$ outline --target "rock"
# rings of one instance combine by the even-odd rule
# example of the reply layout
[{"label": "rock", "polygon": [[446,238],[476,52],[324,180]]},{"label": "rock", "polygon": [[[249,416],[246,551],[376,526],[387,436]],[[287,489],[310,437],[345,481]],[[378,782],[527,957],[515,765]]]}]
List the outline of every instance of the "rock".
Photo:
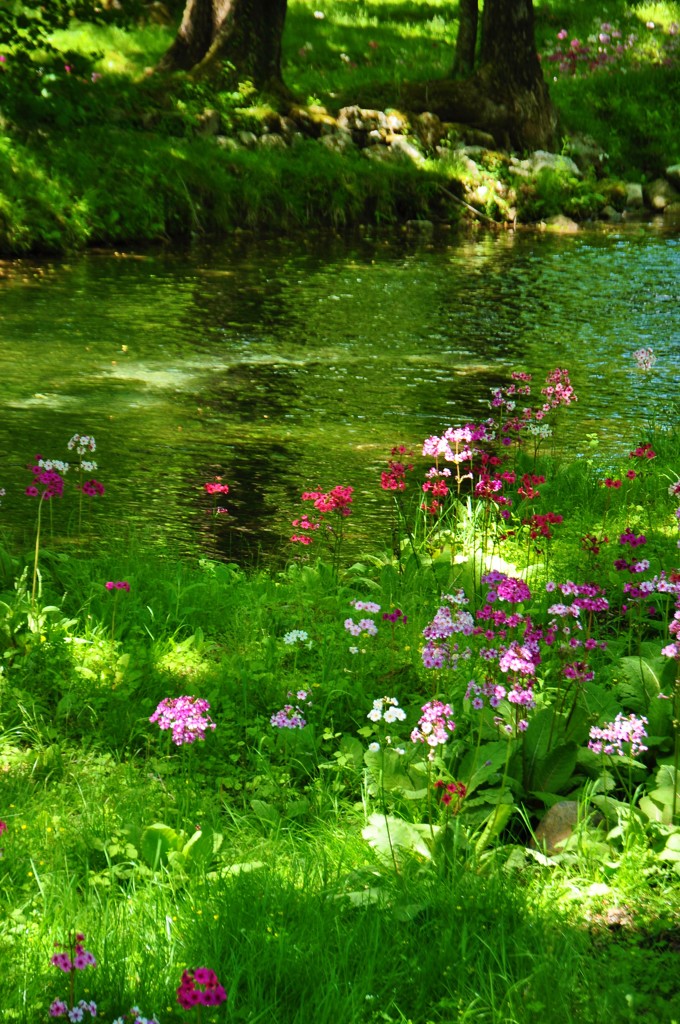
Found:
[{"label": "rock", "polygon": [[626,209],[631,210],[642,209],[644,205],[643,192],[642,185],[638,183],[626,183],[625,190],[625,201]]},{"label": "rock", "polygon": [[197,118],[197,125],[199,133],[203,135],[210,136],[218,135],[221,127],[221,119],[218,111],[211,109],[205,109]]},{"label": "rock", "polygon": [[398,154],[408,159],[417,164],[423,163],[425,158],[418,148],[409,137],[402,135],[388,137],[388,142],[393,153]]},{"label": "rock", "polygon": [[337,123],[338,127],[347,131],[367,134],[372,131],[378,130],[386,133],[389,127],[386,114],[381,111],[361,108],[357,105],[343,108],[338,112]]},{"label": "rock", "polygon": [[575,134],[569,138],[569,149],[572,159],[582,171],[593,168],[600,173],[608,155],[593,137],[583,134]]},{"label": "rock", "polygon": [[548,220],[544,222],[546,231],[561,234],[570,234],[579,232],[579,225],[570,218],[562,214],[558,214],[549,218]]},{"label": "rock", "polygon": [[245,147],[236,139],[229,136],[217,135],[215,137],[215,141],[220,148],[233,152],[242,150]]},{"label": "rock", "polygon": [[677,188],[680,188],[680,164],[676,164],[670,166],[665,169],[665,177],[671,184]]},{"label": "rock", "polygon": [[342,154],[357,149],[350,132],[341,130],[334,133],[324,135],[318,140],[323,146],[331,152]]},{"label": "rock", "polygon": [[563,844],[572,834],[579,820],[579,805],[577,801],[560,801],[552,806],[546,813],[535,831],[535,841],[532,845],[550,855],[559,852]]},{"label": "rock", "polygon": [[664,225],[676,228],[680,227],[680,200],[673,200],[664,210]]},{"label": "rock", "polygon": [[658,178],[651,182],[643,188],[643,195],[646,205],[651,209],[657,211],[663,211],[674,200],[679,198],[678,193],[669,182],[664,178]]},{"label": "rock", "polygon": [[309,136],[317,138],[321,135],[323,129],[332,131],[336,129],[336,120],[328,114],[325,108],[314,106],[308,108],[293,106],[289,112],[290,118],[300,131]]},{"label": "rock", "polygon": [[579,178],[583,175],[576,164],[571,158],[558,154],[548,153],[547,151],[537,150],[526,159],[522,160],[511,158],[510,169],[518,168],[524,171],[528,171],[530,175],[536,175],[546,168],[556,172],[561,172]]},{"label": "rock", "polygon": [[387,121],[387,128],[394,134],[407,134],[409,129],[408,121],[406,117],[398,111],[390,109],[385,110]]},{"label": "rock", "polygon": [[424,112],[413,117],[412,123],[413,131],[426,149],[434,150],[447,135],[447,129],[436,114],[428,112]]},{"label": "rock", "polygon": [[271,150],[278,149],[287,149],[287,144],[284,138],[278,134],[271,134],[267,133],[259,137],[258,144],[259,148]]},{"label": "rock", "polygon": [[257,136],[253,132],[242,130],[237,133],[237,138],[243,147],[249,149],[253,149],[257,146],[258,142]]},{"label": "rock", "polygon": [[599,213],[599,218],[610,222],[617,223],[622,221],[622,214],[611,205],[607,204]]}]

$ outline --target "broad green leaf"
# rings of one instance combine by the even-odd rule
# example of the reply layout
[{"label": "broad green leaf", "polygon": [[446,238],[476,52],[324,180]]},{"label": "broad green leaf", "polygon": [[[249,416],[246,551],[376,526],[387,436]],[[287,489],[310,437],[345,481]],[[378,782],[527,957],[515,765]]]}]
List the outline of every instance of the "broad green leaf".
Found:
[{"label": "broad green leaf", "polygon": [[410,853],[430,860],[431,856],[430,848],[425,838],[430,836],[430,828],[426,825],[416,825],[391,816],[386,816],[379,813],[373,813],[369,819],[369,823],[362,831],[362,836],[384,861],[391,863],[394,857],[399,860],[399,854]]},{"label": "broad green leaf", "polygon": [[167,863],[169,852],[177,852],[182,849],[183,837],[170,827],[162,823],[156,823],[144,829],[140,842],[140,850],[144,859],[153,870],[157,869],[159,865]]},{"label": "broad green leaf", "polygon": [[536,766],[531,781],[531,789],[549,793],[558,793],[564,789],[572,778],[576,764],[578,748],[575,743],[567,743],[553,750],[543,758]]},{"label": "broad green leaf", "polygon": [[475,847],[477,854],[482,853],[485,848],[503,831],[510,818],[516,809],[514,803],[499,803],[491,813],[481,834],[475,843]]},{"label": "broad green leaf", "polygon": [[258,819],[263,823],[274,825],[279,824],[281,817],[277,809],[271,805],[259,799],[251,799],[251,806]]}]

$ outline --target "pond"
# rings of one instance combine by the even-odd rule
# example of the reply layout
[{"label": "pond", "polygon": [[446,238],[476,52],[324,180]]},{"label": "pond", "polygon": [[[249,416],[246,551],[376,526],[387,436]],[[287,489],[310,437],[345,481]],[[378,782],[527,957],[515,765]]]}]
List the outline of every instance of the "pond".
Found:
[{"label": "pond", "polygon": [[[379,475],[394,444],[418,445],[448,425],[487,418],[489,388],[505,383],[511,370],[528,370],[542,380],[554,366],[568,367],[580,402],[564,415],[572,454],[583,453],[586,433],[598,432],[602,457],[613,459],[637,442],[641,419],[670,414],[680,371],[680,239],[646,232],[557,238],[544,235],[494,235],[421,244],[406,239],[330,238],[259,240],[242,235],[227,245],[155,252],[88,252],[61,262],[20,261],[0,277],[0,359],[3,367],[0,483],[7,491],[0,513],[6,531],[28,544],[36,510],[27,515],[28,464],[35,454],[66,460],[66,442],[76,432],[96,436],[98,471],[107,493],[90,512],[97,529],[124,538],[131,528],[181,554],[206,548],[211,520],[203,484],[219,476],[229,484],[228,517],[219,517],[220,555],[244,562],[285,552],[302,489],[350,484],[355,488],[353,529],[360,540],[377,530],[387,498],[378,487]],[[658,361],[649,375],[636,371],[633,350],[652,345]]]}]

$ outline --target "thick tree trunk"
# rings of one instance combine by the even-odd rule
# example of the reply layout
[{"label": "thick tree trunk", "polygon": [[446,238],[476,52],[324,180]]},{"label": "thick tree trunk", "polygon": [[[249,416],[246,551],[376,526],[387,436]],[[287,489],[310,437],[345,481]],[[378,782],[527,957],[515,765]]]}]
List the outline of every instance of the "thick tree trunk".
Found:
[{"label": "thick tree trunk", "polygon": [[474,68],[479,15],[478,0],[459,0],[458,21],[458,30],[453,69],[452,73],[455,78],[469,77]]},{"label": "thick tree trunk", "polygon": [[460,122],[482,129],[492,134],[500,147],[520,150],[553,149],[556,141],[556,117],[542,73],[535,46],[532,0],[485,0],[482,21],[481,64],[477,71],[465,81],[446,80],[408,87],[404,91],[403,105],[414,111],[428,110],[439,115],[442,120]]},{"label": "thick tree trunk", "polygon": [[233,68],[234,77],[240,80],[251,79],[257,88],[283,88],[281,69],[281,45],[288,0],[188,0],[176,39],[161,60],[159,70],[188,70],[194,78],[221,70],[227,63]]}]

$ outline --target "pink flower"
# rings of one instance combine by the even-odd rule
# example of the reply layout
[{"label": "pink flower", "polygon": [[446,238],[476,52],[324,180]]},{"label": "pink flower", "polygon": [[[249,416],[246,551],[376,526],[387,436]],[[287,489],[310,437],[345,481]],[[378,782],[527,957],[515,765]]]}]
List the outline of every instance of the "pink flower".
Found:
[{"label": "pink flower", "polygon": [[207,713],[211,707],[207,700],[193,696],[182,696],[177,698],[166,698],[158,704],[156,710],[149,720],[151,723],[157,722],[161,730],[172,730],[172,741],[179,746],[205,740],[205,734],[208,729],[213,731],[217,728]]}]

